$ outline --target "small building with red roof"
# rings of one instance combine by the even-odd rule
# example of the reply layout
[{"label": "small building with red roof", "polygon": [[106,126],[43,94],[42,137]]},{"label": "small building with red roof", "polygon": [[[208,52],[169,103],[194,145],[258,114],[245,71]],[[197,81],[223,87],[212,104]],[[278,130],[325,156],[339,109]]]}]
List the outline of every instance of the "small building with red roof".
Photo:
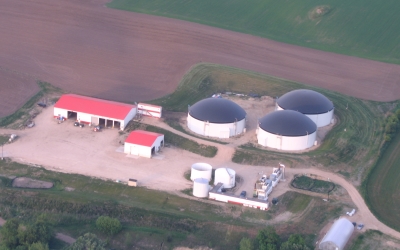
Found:
[{"label": "small building with red roof", "polygon": [[138,108],[134,105],[116,102],[72,94],[66,94],[61,96],[61,97],[54,106],[54,117],[60,119],[72,119],[77,121],[95,126],[114,127],[124,130],[129,121],[135,117]]},{"label": "small building with red roof", "polygon": [[151,158],[156,152],[160,151],[161,147],[164,146],[164,135],[162,134],[141,130],[136,130],[131,132],[125,141],[124,146],[124,153],[131,154],[131,155],[140,156],[148,158]]}]

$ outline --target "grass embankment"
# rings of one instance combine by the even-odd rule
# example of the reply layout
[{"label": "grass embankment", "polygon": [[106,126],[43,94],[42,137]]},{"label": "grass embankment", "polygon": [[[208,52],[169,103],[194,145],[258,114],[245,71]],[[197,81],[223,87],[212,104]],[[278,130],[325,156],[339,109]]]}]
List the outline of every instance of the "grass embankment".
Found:
[{"label": "grass embankment", "polygon": [[233,158],[233,162],[254,165],[263,165],[267,162],[276,161],[283,161],[293,167],[299,164],[328,167],[332,170],[338,171],[345,176],[360,180],[364,173],[365,169],[369,169],[376,160],[383,140],[383,129],[384,113],[394,107],[389,103],[380,103],[369,101],[365,101],[333,92],[269,76],[238,69],[212,64],[197,64],[183,78],[180,84],[175,92],[163,98],[153,101],[153,103],[161,105],[168,110],[182,112],[187,112],[187,107],[204,98],[209,97],[213,94],[221,92],[252,93],[274,97],[280,96],[294,89],[305,88],[314,90],[323,94],[333,101],[337,118],[336,124],[326,137],[322,145],[316,150],[300,154],[293,154],[285,152],[268,151],[251,143],[243,145],[237,150]]},{"label": "grass embankment", "polygon": [[[37,102],[41,101],[44,96],[49,95],[53,93],[57,93],[60,94],[64,92],[60,89],[51,85],[51,84],[45,82],[37,81],[40,88],[40,91],[31,98],[19,109],[14,113],[6,117],[0,118],[0,127],[4,127],[8,128],[17,129],[23,128],[27,123],[28,121],[33,119],[38,113],[41,108],[35,111],[34,108]],[[50,100],[53,101],[55,100]]]},{"label": "grass embankment", "polygon": [[313,0],[295,1],[291,2],[267,0],[259,1],[233,0],[204,0],[200,1],[190,0],[185,2],[173,0],[114,0],[106,6],[113,8],[186,20],[272,39],[283,42],[327,51],[399,64],[400,60],[400,49],[398,45],[400,41],[400,16],[397,11],[400,7],[400,1],[390,0],[382,2],[369,0],[360,1],[332,0],[326,0],[322,2],[317,2]]},{"label": "grass embankment", "polygon": [[400,163],[400,132],[398,132],[381,156],[375,167],[371,171],[364,183],[366,194],[366,201],[370,208],[379,220],[383,221],[387,225],[399,231],[400,231],[400,187],[399,183],[400,177],[400,173],[399,169]]},{"label": "grass embankment", "polygon": [[[54,226],[56,232],[63,232],[75,237],[87,232],[94,232],[104,239],[108,237],[97,230],[95,226],[95,220],[102,215],[118,218],[123,223],[123,230],[114,237],[108,238],[110,242],[110,247],[121,249],[154,249],[164,242],[164,247],[171,249],[176,246],[186,246],[191,247],[207,245],[217,249],[236,249],[241,238],[245,236],[255,237],[258,230],[264,227],[267,221],[288,210],[295,214],[302,213],[300,219],[291,223],[289,228],[284,224],[275,227],[285,235],[301,232],[313,236],[308,239],[311,244],[315,239],[314,232],[320,230],[325,223],[336,216],[337,211],[344,204],[336,203],[328,204],[309,196],[290,192],[279,198],[280,202],[268,211],[263,211],[226,204],[206,203],[140,187],[130,187],[124,184],[101,180],[81,175],[60,173],[46,170],[42,168],[28,166],[6,160],[0,162],[0,174],[10,176],[24,176],[52,182],[56,185],[50,189],[20,189],[11,187],[11,180],[4,176],[0,176],[0,216],[6,219],[17,217],[26,224],[32,223],[39,215],[45,214],[46,219]],[[311,201],[317,210],[313,211],[306,209]],[[62,249],[54,246],[61,243],[54,241],[52,249]]]},{"label": "grass embankment", "polygon": [[217,154],[218,149],[214,146],[200,144],[192,140],[186,138],[164,129],[150,125],[144,124],[137,122],[132,121],[128,125],[125,131],[129,132],[136,129],[140,129],[158,133],[164,134],[164,138],[166,145],[172,145],[174,146],[202,156],[212,158]]}]

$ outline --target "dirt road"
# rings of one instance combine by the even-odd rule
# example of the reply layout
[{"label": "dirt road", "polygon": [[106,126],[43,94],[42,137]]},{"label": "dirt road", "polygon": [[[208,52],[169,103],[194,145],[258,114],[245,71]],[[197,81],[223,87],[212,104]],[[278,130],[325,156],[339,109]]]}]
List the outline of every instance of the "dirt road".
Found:
[{"label": "dirt road", "polygon": [[0,67],[0,79],[11,78],[15,85],[11,86],[9,81],[0,81],[0,106],[1,114],[5,114],[19,105],[37,90],[32,79],[41,79],[74,93],[127,102],[149,100],[163,96],[174,91],[183,75],[195,64],[201,62],[211,62],[250,70],[325,88],[361,98],[382,101],[396,100],[400,98],[400,65],[393,65],[309,49],[277,42],[253,36],[168,18],[158,17],[106,8],[103,0],[84,1],[70,0],[36,0],[30,1],[14,0],[0,2]]}]

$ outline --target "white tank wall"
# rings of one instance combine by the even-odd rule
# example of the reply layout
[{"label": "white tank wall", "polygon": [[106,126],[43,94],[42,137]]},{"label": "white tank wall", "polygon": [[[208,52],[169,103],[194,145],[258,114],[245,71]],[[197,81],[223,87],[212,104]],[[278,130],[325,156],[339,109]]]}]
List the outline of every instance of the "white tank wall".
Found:
[{"label": "white tank wall", "polygon": [[[319,114],[304,114],[308,117],[318,126],[316,127],[323,127],[328,125],[331,124],[334,112],[334,108],[330,111],[325,113]],[[285,110],[282,108],[277,104],[276,105],[276,110]]]},{"label": "white tank wall", "polygon": [[192,181],[199,178],[203,178],[208,180],[209,181],[211,180],[212,172],[212,167],[210,164],[204,163],[196,163],[192,165],[191,170],[191,176],[190,178]]},{"label": "white tank wall", "polygon": [[206,136],[221,138],[227,138],[241,134],[245,131],[245,123],[246,125],[245,119],[237,122],[220,124],[216,123],[209,123],[204,121],[198,120],[194,118],[188,114],[187,123],[189,129],[194,132],[201,135]]},{"label": "white tank wall", "polygon": [[233,188],[235,185],[235,176],[236,174],[234,170],[233,169],[225,168],[217,168],[215,172],[214,185],[216,185],[219,183],[223,183],[223,187],[226,188]]},{"label": "white tank wall", "polygon": [[208,180],[203,178],[198,178],[194,180],[193,187],[193,195],[196,197],[203,198],[208,197],[209,191],[209,187]]},{"label": "white tank wall", "polygon": [[316,130],[314,133],[303,136],[291,137],[286,136],[282,136],[270,133],[258,127],[257,132],[257,139],[259,144],[263,146],[281,150],[293,151],[298,150],[303,150],[309,148],[313,146],[316,139]]}]

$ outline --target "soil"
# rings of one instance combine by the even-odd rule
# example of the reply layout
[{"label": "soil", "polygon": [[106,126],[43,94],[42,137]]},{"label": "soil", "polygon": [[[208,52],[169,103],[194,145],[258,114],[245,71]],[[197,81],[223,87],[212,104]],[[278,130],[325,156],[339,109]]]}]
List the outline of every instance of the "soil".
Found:
[{"label": "soil", "polygon": [[163,96],[174,91],[184,74],[194,65],[201,62],[216,63],[241,68],[332,90],[360,98],[381,101],[392,101],[400,98],[400,66],[309,49],[281,43],[258,37],[174,19],[154,16],[106,8],[104,0],[79,1],[75,0],[36,0],[30,1],[14,0],[1,3],[0,18],[0,80],[1,93],[0,98],[0,116],[12,113],[37,91],[34,81],[38,79],[49,82],[68,91],[79,94],[125,102],[145,101]]},{"label": "soil", "polygon": [[53,187],[53,183],[44,181],[35,180],[30,178],[22,177],[18,177],[13,180],[12,185],[13,187],[24,188],[29,188],[38,189],[36,188],[43,189],[48,189]]}]

